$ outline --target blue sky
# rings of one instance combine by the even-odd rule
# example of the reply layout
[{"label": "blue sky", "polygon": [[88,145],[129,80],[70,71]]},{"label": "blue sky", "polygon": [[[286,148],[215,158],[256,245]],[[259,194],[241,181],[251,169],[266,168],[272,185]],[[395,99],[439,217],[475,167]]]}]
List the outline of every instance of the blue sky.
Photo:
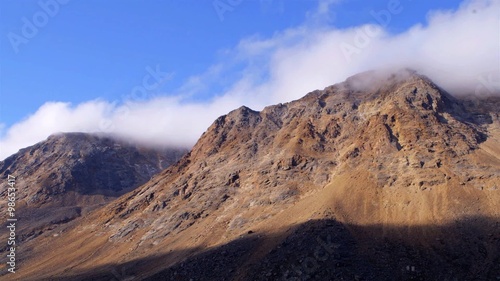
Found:
[{"label": "blue sky", "polygon": [[[162,97],[172,97],[174,103],[210,107],[210,102],[217,98],[225,97],[229,91],[239,88],[263,91],[263,83],[280,72],[271,66],[281,55],[306,44],[312,52],[315,47],[308,34],[321,34],[328,31],[344,32],[368,24],[380,25],[374,14],[388,10],[390,5],[396,5],[402,12],[392,13],[381,37],[397,38],[415,26],[425,29],[429,24],[429,17],[438,10],[444,15],[457,12],[463,1],[449,0],[438,1],[384,0],[365,1],[355,0],[330,1],[294,0],[243,0],[171,1],[149,0],[145,1],[119,0],[43,0],[35,1],[1,0],[0,5],[0,65],[1,69],[0,84],[0,121],[2,125],[1,138],[7,138],[13,126],[27,120],[49,102],[71,103],[67,107],[71,110],[86,102],[95,101],[104,102],[109,114],[130,100],[132,95],[135,103],[147,102]],[[272,99],[261,99],[259,105],[288,100],[297,96],[280,99],[279,95]],[[27,21],[38,29],[27,38],[23,32]],[[329,82],[306,85],[303,90],[328,86]],[[226,103],[227,107],[215,112],[221,114],[231,110],[236,101]],[[29,140],[38,139],[56,129],[48,126],[46,131]],[[155,86],[141,93],[137,87],[145,87],[144,83]],[[252,82],[244,81],[251,69]],[[151,71],[156,72],[161,79],[152,78]],[[64,125],[61,130],[78,128]],[[245,99],[237,101],[253,103]],[[17,41],[21,36],[25,42]],[[355,67],[352,71],[363,68]]]},{"label": "blue sky", "polygon": [[[112,101],[118,99],[141,81],[146,72],[145,67],[159,65],[162,72],[174,73],[173,78],[163,85],[162,91],[175,93],[176,87],[180,87],[189,76],[203,72],[218,59],[219,51],[235,46],[243,38],[257,34],[263,37],[271,36],[274,32],[299,25],[306,19],[306,12],[314,9],[318,2],[309,0],[275,1],[243,1],[231,11],[222,12],[223,20],[219,18],[214,6],[214,1],[142,1],[120,0],[104,1],[100,0],[70,1],[65,5],[61,5],[58,13],[47,22],[29,42],[18,46],[19,52],[15,53],[7,34],[13,32],[21,35],[22,17],[30,18],[41,9],[37,1],[3,0],[1,6],[1,34],[4,35],[0,60],[2,69],[1,85],[2,97],[2,122],[8,126],[31,113],[47,101],[66,101],[76,103],[97,98],[101,98]],[[369,11],[385,9],[388,2],[384,1],[345,1],[332,10],[332,20],[330,24],[347,27],[375,21]],[[424,22],[427,12],[436,8],[457,8],[460,1],[400,1],[412,11],[405,16],[397,18],[391,28],[393,32],[399,32],[418,22]]]}]

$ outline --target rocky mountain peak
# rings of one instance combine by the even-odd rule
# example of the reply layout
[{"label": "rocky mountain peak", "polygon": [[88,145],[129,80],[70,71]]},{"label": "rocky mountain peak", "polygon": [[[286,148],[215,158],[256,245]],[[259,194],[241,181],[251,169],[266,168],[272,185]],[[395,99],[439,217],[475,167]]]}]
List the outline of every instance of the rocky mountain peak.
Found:
[{"label": "rocky mountain peak", "polygon": [[[339,84],[311,92],[296,101],[266,107],[261,112],[242,107],[218,118],[201,137],[191,151],[178,162],[144,184],[79,221],[82,226],[70,230],[54,244],[78,248],[83,241],[95,240],[94,248],[81,249],[66,268],[82,268],[81,279],[105,278],[114,269],[110,265],[120,263],[124,272],[133,272],[134,278],[152,280],[289,280],[293,279],[328,280],[333,278],[351,280],[429,280],[437,276],[441,279],[473,279],[480,271],[485,280],[498,276],[499,242],[496,233],[500,233],[498,179],[500,175],[500,139],[499,98],[492,97],[487,100],[452,97],[427,78],[409,69],[397,73],[369,72],[356,75]],[[57,274],[44,268],[48,265],[58,265],[57,254],[63,253],[63,249],[46,255],[42,261],[32,259],[28,265],[40,269],[45,278]],[[329,257],[315,259],[322,251],[326,248]],[[92,256],[93,260],[79,261],[78,257]],[[158,273],[152,276],[147,272],[152,268]]]},{"label": "rocky mountain peak", "polygon": [[142,148],[104,135],[81,133],[59,133],[49,136],[46,140],[27,148],[21,150],[0,163],[0,174],[4,177],[9,172],[15,172],[17,176],[26,180],[32,180],[36,174],[37,181],[31,183],[50,194],[49,189],[56,188],[61,191],[73,191],[83,194],[105,193],[110,192],[116,192],[115,196],[130,190],[133,186],[146,181],[152,176],[179,159],[182,154],[182,150],[171,149],[159,150]]},{"label": "rocky mountain peak", "polygon": [[[27,148],[22,149],[17,153],[0,162],[0,178],[4,179],[11,175],[16,176],[16,202],[18,213],[26,222],[25,226],[30,228],[24,231],[19,231],[19,236],[32,237],[57,224],[69,221],[92,209],[106,204],[123,194],[150,180],[153,176],[178,160],[187,151],[183,149],[151,149],[138,146],[101,134],[75,133],[58,133],[50,136],[45,140]],[[0,211],[4,211],[7,190],[3,187],[0,191],[1,200]]]},{"label": "rocky mountain peak", "polygon": [[[186,225],[195,221],[199,214],[208,214],[215,211],[230,198],[236,210],[239,206],[259,206],[263,209],[268,201],[274,209],[272,213],[297,200],[307,193],[328,183],[334,175],[361,165],[376,178],[375,183],[380,186],[405,185],[418,185],[420,181],[414,175],[406,177],[393,176],[393,171],[406,167],[441,167],[452,163],[454,158],[472,153],[485,139],[485,124],[471,120],[468,116],[475,114],[472,107],[466,109],[462,102],[446,93],[427,78],[410,71],[380,77],[380,74],[364,73],[350,78],[345,82],[312,92],[297,101],[267,107],[261,112],[242,107],[218,118],[202,136],[190,153],[176,166],[164,172],[161,180],[152,185],[146,185],[140,194],[148,194],[153,197],[134,196],[132,200],[118,204],[119,212],[131,217],[143,210],[177,212],[189,208],[194,215],[187,218],[171,217],[172,223],[185,221]],[[400,162],[390,162],[392,158],[405,159]],[[156,235],[173,229],[163,228]],[[301,182],[309,182],[305,187]],[[242,217],[247,212],[242,210]],[[177,231],[185,229],[176,227]]]}]

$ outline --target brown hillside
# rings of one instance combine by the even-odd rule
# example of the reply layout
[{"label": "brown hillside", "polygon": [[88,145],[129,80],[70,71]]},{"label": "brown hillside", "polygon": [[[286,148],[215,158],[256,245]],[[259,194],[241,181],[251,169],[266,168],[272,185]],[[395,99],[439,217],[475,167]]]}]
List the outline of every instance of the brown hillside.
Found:
[{"label": "brown hillside", "polygon": [[[150,180],[150,178],[181,158],[186,151],[182,149],[170,149],[160,150],[145,148],[114,139],[109,136],[83,133],[59,133],[51,136],[46,140],[24,149],[0,162],[0,178],[6,181],[9,174],[16,177],[16,217],[20,220],[19,227],[16,232],[18,242],[33,238],[72,220],[94,209],[104,205]],[[0,191],[0,212],[4,217],[7,213],[7,185],[3,185]]]},{"label": "brown hillside", "polygon": [[359,74],[342,83],[309,94],[297,101],[268,107],[259,112],[243,107],[217,119],[188,154],[176,164],[116,201],[69,224],[56,234],[48,233],[25,245],[22,252],[18,281],[56,278],[63,280],[92,279],[153,280],[493,280],[500,277],[500,99],[454,98],[428,79],[408,70],[392,75],[382,76],[372,72]]}]

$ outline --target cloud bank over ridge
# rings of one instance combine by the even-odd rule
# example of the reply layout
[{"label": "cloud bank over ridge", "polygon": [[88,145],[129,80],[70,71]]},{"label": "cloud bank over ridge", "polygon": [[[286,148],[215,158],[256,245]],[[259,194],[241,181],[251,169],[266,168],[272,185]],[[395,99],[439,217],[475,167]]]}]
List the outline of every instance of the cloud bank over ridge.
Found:
[{"label": "cloud bank over ridge", "polygon": [[[4,159],[19,149],[33,144],[46,138],[53,133],[70,131],[111,133],[146,144],[158,146],[192,146],[207,127],[219,116],[242,105],[261,110],[266,105],[294,100],[313,90],[322,88],[341,81],[358,72],[383,68],[411,68],[431,78],[438,84],[450,92],[456,94],[492,95],[500,93],[500,1],[488,0],[463,1],[459,9],[451,11],[432,11],[425,24],[416,25],[401,33],[392,34],[387,31],[393,17],[405,16],[404,0],[397,5],[389,5],[383,10],[371,12],[373,23],[346,29],[339,29],[327,24],[320,24],[322,17],[327,17],[326,9],[335,10],[335,1],[320,1],[317,11],[308,14],[307,19],[302,25],[279,32],[269,38],[251,37],[242,39],[238,45],[231,49],[221,51],[224,58],[217,62],[204,73],[191,77],[177,93],[146,99],[135,99],[129,96],[119,101],[94,100],[75,105],[62,101],[47,102],[34,113],[23,120],[9,127],[0,126],[2,133],[0,141],[0,159]],[[207,101],[194,101],[190,99],[200,91],[208,91],[221,81],[227,81],[227,77],[233,77],[216,96]]]}]

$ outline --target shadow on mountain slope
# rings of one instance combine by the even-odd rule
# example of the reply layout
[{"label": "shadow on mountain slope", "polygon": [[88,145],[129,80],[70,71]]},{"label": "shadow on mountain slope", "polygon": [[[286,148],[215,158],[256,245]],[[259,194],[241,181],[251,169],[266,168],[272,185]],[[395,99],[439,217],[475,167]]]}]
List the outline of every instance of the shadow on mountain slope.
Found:
[{"label": "shadow on mountain slope", "polygon": [[163,267],[165,269],[143,280],[337,280],[500,280],[500,220],[480,217],[467,217],[449,224],[440,226],[384,226],[380,225],[364,226],[344,224],[332,219],[314,220],[290,228],[285,232],[269,235],[250,232],[229,243],[201,253],[195,249],[184,250],[191,253],[198,253],[167,268],[173,257],[182,256],[181,251],[104,268],[97,268],[85,273],[59,278],[57,280],[140,280],[144,273]]}]

